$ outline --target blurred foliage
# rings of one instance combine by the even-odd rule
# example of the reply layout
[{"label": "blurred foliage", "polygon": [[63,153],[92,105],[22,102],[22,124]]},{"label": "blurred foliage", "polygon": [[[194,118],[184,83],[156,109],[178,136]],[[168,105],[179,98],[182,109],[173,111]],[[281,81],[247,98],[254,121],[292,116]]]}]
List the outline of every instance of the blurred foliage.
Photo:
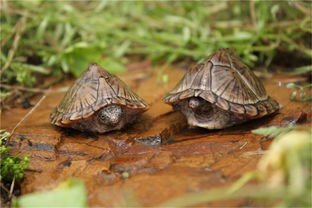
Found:
[{"label": "blurred foliage", "polygon": [[311,127],[308,131],[294,130],[277,137],[275,139],[270,146],[270,148],[267,153],[261,159],[258,164],[258,169],[268,185],[273,188],[278,187],[282,187],[287,190],[288,194],[284,196],[280,207],[311,207],[312,205],[311,199],[312,193],[312,177],[311,173],[312,163],[312,156],[311,154],[312,148]]},{"label": "blurred foliage", "polygon": [[298,75],[310,72],[311,74],[312,70],[312,65],[307,65],[309,66],[305,66],[294,68],[294,70],[292,71],[287,73],[287,74],[294,75]]},{"label": "blurred foliage", "polygon": [[269,138],[273,138],[284,134],[290,132],[288,131],[297,130],[302,130],[311,131],[310,133],[312,133],[312,129],[307,127],[298,126],[294,125],[287,125],[289,126],[282,127],[272,126],[268,127],[260,128],[253,130],[252,131],[253,134],[262,135],[263,135]]},{"label": "blurred foliage", "polygon": [[60,184],[54,189],[50,191],[42,192],[37,192],[29,194],[24,195],[15,199],[13,203],[12,207],[20,208],[39,207],[60,207],[58,208],[64,207],[87,208],[87,199],[86,190],[83,181],[74,178],[70,178]]},{"label": "blurred foliage", "polygon": [[294,90],[291,94],[290,99],[293,101],[312,101],[312,95],[311,90],[309,90],[312,86],[312,84],[311,83],[304,85],[299,85],[295,83],[289,83],[287,86],[287,88],[294,89]]},{"label": "blurred foliage", "polygon": [[[19,83],[27,87],[35,86],[38,75],[61,75],[66,72],[78,77],[90,62],[96,62],[113,72],[123,71],[131,55],[149,59],[156,63],[170,63],[181,60],[188,60],[200,61],[219,48],[233,47],[243,59],[245,63],[251,66],[258,62],[268,67],[278,51],[295,52],[306,58],[312,58],[312,53],[310,49],[311,19],[300,7],[308,9],[311,5],[303,2],[264,1],[220,1],[198,2],[163,2],[157,1],[149,2],[77,1],[59,1],[55,2],[39,0],[35,1],[1,1],[1,48],[0,52],[2,83],[12,84]],[[1,90],[1,98],[10,94],[6,91]]]}]

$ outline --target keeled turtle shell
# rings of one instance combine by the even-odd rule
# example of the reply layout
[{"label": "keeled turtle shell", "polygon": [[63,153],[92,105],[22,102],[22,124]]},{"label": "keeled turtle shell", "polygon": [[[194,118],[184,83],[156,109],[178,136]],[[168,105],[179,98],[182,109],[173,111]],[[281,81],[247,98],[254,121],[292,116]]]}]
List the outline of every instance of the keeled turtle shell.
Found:
[{"label": "keeled turtle shell", "polygon": [[124,106],[128,108],[145,111],[148,107],[148,104],[136,94],[122,81],[119,78],[103,69],[99,66],[92,63],[84,73],[67,92],[61,102],[50,116],[51,123],[58,126],[66,126],[72,122],[90,117],[98,110],[110,104],[116,104]]},{"label": "keeled turtle shell", "polygon": [[232,49],[221,49],[208,57],[204,62],[188,70],[182,79],[177,85],[164,99],[165,102],[171,104],[190,97],[200,97],[224,110],[240,114],[244,114],[249,117],[260,117],[274,112],[279,109],[279,105],[275,100],[268,96],[262,83],[248,67],[241,61],[239,57],[235,55]]}]

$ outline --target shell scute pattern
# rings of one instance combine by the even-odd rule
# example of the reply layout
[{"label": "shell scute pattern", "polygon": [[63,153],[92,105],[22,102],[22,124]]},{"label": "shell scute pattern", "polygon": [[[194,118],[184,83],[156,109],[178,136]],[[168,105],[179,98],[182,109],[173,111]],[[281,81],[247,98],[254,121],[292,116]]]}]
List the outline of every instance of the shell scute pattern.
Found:
[{"label": "shell scute pattern", "polygon": [[[279,105],[275,100],[268,96],[262,83],[255,75],[240,59],[237,55],[235,55],[232,49],[221,49],[211,55],[202,63],[188,69],[184,76],[175,87],[172,91],[170,91],[164,99],[165,102],[172,105],[174,109],[181,111],[187,117],[189,125],[202,127],[210,129],[227,127],[244,122],[250,119],[258,118],[273,113],[279,109]],[[189,105],[189,102],[198,104],[194,105]]]},{"label": "shell scute pattern", "polygon": [[[237,113],[244,113],[250,116],[255,116],[260,112],[254,107],[249,107],[251,104],[256,106],[264,101],[270,102],[271,98],[267,96],[264,86],[261,82],[245,64],[241,61],[239,57],[234,54],[233,50],[229,49],[221,49],[208,57],[204,62],[189,69],[181,80],[172,91],[168,93],[164,100],[168,103],[172,103],[177,102],[181,99],[189,98],[194,96],[203,98],[205,100],[211,103],[215,103],[216,105],[224,110],[230,110]],[[269,113],[278,109],[278,105],[273,104],[269,109],[264,111],[262,106],[269,105],[267,104],[261,104],[260,114]],[[201,93],[197,92],[201,89]],[[215,100],[217,96],[219,99]]]},{"label": "shell scute pattern", "polygon": [[60,104],[56,107],[54,111],[50,116],[51,123],[58,126],[63,126],[69,124],[74,121],[88,118],[94,114],[95,112],[104,107],[111,104],[115,104],[122,105],[128,108],[135,109],[142,109],[144,112],[148,107],[147,103],[137,95],[122,81],[114,75],[109,73],[97,65],[95,64],[91,64],[81,77],[76,81],[72,87],[68,90]]}]

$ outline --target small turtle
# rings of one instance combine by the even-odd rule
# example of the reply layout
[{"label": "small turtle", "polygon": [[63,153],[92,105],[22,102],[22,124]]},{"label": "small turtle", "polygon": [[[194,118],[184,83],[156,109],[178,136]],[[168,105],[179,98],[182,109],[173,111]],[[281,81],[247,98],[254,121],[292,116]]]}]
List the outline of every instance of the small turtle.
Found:
[{"label": "small turtle", "polygon": [[188,125],[211,129],[221,129],[245,122],[252,119],[259,118],[272,113],[279,109],[279,105],[275,100],[268,96],[262,83],[248,67],[241,61],[239,57],[235,55],[232,49],[221,49],[211,55],[202,63],[188,70],[182,79],[177,85],[164,99],[165,102],[172,105],[174,109],[182,112],[187,117]]},{"label": "small turtle", "polygon": [[85,131],[102,133],[123,128],[127,124],[132,122],[142,113],[148,109],[148,104],[131,90],[124,82],[114,75],[106,71],[96,64],[91,64],[84,73],[67,92],[61,102],[51,114],[50,119],[51,123],[56,126],[73,128],[81,131]]}]

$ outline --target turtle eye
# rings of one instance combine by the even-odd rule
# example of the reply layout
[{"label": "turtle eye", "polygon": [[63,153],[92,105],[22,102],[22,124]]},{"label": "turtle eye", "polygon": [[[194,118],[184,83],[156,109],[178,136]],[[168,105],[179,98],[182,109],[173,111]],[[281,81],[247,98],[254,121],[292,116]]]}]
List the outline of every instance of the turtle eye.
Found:
[{"label": "turtle eye", "polygon": [[107,115],[107,112],[103,110],[101,110],[98,115],[98,117],[101,123],[103,123],[107,125],[111,124],[110,123],[109,115]]},{"label": "turtle eye", "polygon": [[107,116],[106,116],[102,114],[101,113],[100,118],[103,122],[104,121],[107,119]]}]

